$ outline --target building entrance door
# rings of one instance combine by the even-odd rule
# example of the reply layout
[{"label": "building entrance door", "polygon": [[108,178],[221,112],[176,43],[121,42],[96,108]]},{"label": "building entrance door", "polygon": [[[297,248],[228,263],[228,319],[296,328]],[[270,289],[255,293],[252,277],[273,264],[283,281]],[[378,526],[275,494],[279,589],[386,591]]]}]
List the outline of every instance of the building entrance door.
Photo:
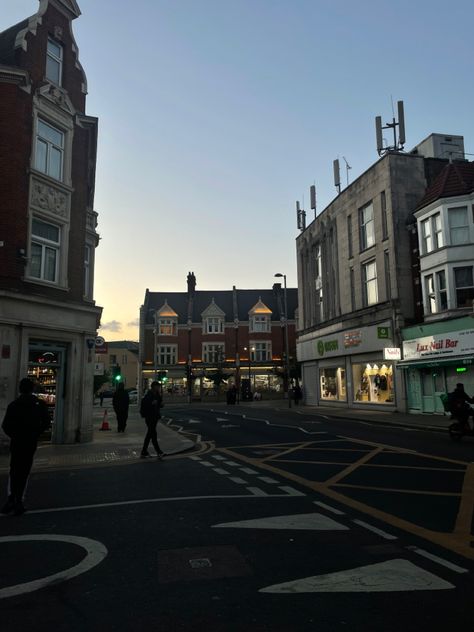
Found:
[{"label": "building entrance door", "polygon": [[28,376],[35,382],[35,394],[47,403],[51,420],[51,439],[53,443],[61,443],[64,430],[64,403],[65,381],[66,347],[52,343],[42,342],[29,342]]},{"label": "building entrance door", "polygon": [[425,368],[421,369],[422,375],[422,401],[423,403],[422,412],[427,413],[443,413],[443,408],[440,395],[445,392],[445,386],[444,373],[442,369]]}]

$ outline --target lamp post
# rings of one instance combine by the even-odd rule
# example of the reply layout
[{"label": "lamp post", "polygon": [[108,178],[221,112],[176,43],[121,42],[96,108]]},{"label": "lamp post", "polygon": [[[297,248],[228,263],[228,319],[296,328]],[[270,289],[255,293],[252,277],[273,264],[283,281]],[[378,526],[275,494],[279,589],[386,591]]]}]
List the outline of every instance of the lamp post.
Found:
[{"label": "lamp post", "polygon": [[281,273],[277,273],[273,276],[284,279],[284,308],[285,330],[285,348],[286,360],[285,364],[286,380],[287,395],[288,399],[289,408],[291,408],[290,381],[289,358],[289,347],[288,324],[288,313],[287,296],[287,292],[286,275]]},{"label": "lamp post", "polygon": [[252,393],[251,376],[251,351],[255,351],[255,347],[250,347],[250,344],[249,347],[244,347],[244,350],[248,351],[248,375],[249,387],[249,391],[250,395]]}]

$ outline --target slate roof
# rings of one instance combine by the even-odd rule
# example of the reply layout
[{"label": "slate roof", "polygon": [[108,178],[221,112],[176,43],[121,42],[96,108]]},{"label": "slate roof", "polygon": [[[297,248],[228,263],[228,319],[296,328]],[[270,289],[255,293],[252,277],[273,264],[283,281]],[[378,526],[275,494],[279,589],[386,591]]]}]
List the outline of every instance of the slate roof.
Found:
[{"label": "slate roof", "polygon": [[28,26],[29,20],[28,18],[12,26],[0,33],[0,63],[8,65],[14,64],[14,48],[16,37],[18,32],[24,29]]},{"label": "slate roof", "polygon": [[113,341],[107,342],[108,347],[109,351],[113,349],[126,349],[134,353],[138,353],[139,346],[138,342],[130,341]]},{"label": "slate roof", "polygon": [[435,179],[432,184],[427,190],[424,196],[418,204],[416,210],[420,210],[438,199],[469,194],[474,191],[474,162],[454,162],[447,165]]},{"label": "slate roof", "polygon": [[[240,322],[248,321],[250,311],[261,299],[272,312],[272,320],[279,320],[281,316],[277,296],[272,289],[268,289],[236,290],[237,308],[237,315],[234,314],[232,290],[195,290],[193,298],[192,322],[202,322],[201,315],[214,299],[216,305],[224,311],[226,322],[233,322],[236,316]],[[186,324],[188,319],[188,292],[152,292],[147,290],[145,297],[144,307],[146,311],[145,318],[145,324],[153,324],[154,313],[162,307],[166,299],[169,306],[178,313],[178,324]],[[287,288],[288,314],[289,320],[294,320],[297,306],[297,288]],[[283,306],[283,290],[282,292],[282,308]]]}]

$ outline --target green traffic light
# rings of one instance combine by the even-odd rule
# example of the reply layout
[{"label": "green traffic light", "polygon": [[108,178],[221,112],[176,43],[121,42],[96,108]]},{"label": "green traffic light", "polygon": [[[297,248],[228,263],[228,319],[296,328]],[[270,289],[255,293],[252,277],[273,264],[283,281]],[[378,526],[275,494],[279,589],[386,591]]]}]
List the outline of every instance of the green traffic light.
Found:
[{"label": "green traffic light", "polygon": [[119,381],[123,378],[122,377],[121,375],[117,375],[116,377],[115,375],[115,380],[118,381]]}]

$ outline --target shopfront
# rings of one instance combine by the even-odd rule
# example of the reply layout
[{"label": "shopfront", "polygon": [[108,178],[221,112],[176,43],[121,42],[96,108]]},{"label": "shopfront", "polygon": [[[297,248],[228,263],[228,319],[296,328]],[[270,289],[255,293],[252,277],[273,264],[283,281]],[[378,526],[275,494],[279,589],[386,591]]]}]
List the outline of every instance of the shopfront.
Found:
[{"label": "shopfront", "polygon": [[386,348],[393,348],[392,328],[389,320],[375,325],[356,329],[338,331],[326,336],[318,337],[306,337],[298,342],[298,360],[301,362],[305,400],[308,404],[321,405],[334,405],[351,407],[376,406],[387,408],[396,406],[395,362],[385,354]]},{"label": "shopfront", "polygon": [[402,370],[406,385],[408,411],[414,413],[444,413],[440,396],[453,390],[457,383],[463,383],[466,391],[470,396],[474,396],[474,321],[469,316],[468,317],[407,328],[402,331],[403,343],[403,358],[398,367]]}]

